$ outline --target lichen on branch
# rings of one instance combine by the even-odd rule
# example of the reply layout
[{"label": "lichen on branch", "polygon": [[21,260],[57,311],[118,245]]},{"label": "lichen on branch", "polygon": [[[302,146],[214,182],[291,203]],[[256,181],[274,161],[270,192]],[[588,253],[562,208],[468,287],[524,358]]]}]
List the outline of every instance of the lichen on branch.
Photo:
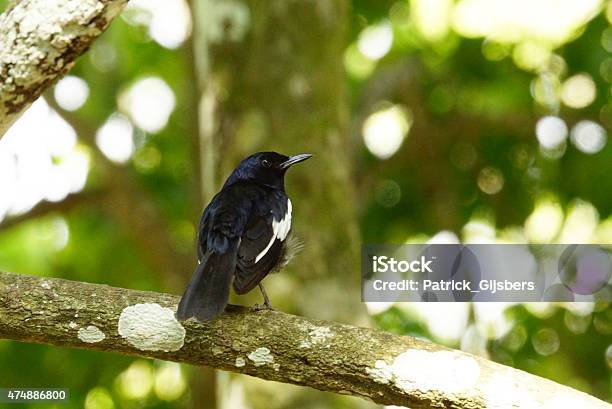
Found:
[{"label": "lichen on branch", "polygon": [[276,381],[312,387],[320,390],[362,397],[382,404],[423,408],[553,408],[557,407],[610,408],[607,404],[588,395],[545,379],[462,352],[445,348],[423,340],[327,321],[315,320],[274,311],[254,311],[247,308],[232,306],[216,320],[202,323],[193,320],[178,322],[173,315],[179,300],[177,296],[117,288],[103,285],[6,273],[0,272],[0,338],[22,341],[111,352],[207,366]]}]

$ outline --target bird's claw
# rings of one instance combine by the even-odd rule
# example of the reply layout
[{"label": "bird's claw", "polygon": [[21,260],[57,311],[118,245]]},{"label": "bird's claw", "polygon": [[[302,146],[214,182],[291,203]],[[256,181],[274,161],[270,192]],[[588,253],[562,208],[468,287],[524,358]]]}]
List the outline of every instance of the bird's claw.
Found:
[{"label": "bird's claw", "polygon": [[257,311],[268,310],[273,311],[274,309],[271,305],[267,304],[256,304],[252,306],[252,310]]}]

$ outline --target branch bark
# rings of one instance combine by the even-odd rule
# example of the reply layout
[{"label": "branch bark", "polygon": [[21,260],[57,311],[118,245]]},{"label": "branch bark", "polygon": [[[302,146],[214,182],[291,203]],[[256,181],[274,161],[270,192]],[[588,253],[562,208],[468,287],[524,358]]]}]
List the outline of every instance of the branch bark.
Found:
[{"label": "branch bark", "polygon": [[75,61],[108,26],[124,7],[128,0],[22,0],[10,6],[0,17],[0,138],[23,112],[55,81],[71,69]]},{"label": "branch bark", "polygon": [[419,339],[327,321],[313,320],[276,311],[253,312],[244,307],[229,306],[227,312],[213,322],[201,323],[192,320],[180,323],[173,318],[178,296],[131,290],[54,278],[43,278],[0,272],[0,338],[68,347],[90,349],[207,366],[276,381],[312,387],[320,390],[362,397],[383,404],[405,406],[413,408],[551,408],[556,407],[611,408],[608,404],[588,395],[539,377],[462,352],[448,349]]}]

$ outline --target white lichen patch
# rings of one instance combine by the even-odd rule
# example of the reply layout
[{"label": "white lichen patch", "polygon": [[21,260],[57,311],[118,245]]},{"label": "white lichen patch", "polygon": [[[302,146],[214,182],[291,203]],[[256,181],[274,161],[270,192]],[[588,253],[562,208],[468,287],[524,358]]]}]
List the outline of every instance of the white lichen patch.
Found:
[{"label": "white lichen patch", "polygon": [[307,338],[300,343],[299,348],[309,348],[319,344],[323,344],[326,340],[334,335],[332,331],[327,327],[320,327],[316,326],[311,328],[308,334]]},{"label": "white lichen patch", "polygon": [[72,322],[69,322],[68,327],[72,329],[76,329],[78,326],[74,321],[70,321]]},{"label": "white lichen patch", "polygon": [[245,366],[246,362],[244,358],[242,357],[237,357],[235,361],[235,366],[240,368]]},{"label": "white lichen patch", "polygon": [[[535,408],[541,406],[531,395],[529,390],[522,385],[518,376],[518,372],[513,370],[504,370],[496,373],[479,386],[488,408],[495,409],[499,409],[512,407],[527,408]],[[581,407],[579,406],[565,406],[562,404],[553,407]]]},{"label": "white lichen patch", "polygon": [[376,383],[387,384],[392,382],[398,387],[407,392],[418,391],[442,390],[448,393],[455,393],[464,391],[475,386],[480,375],[480,367],[474,358],[453,351],[437,351],[433,352],[415,349],[410,349],[396,357],[391,365],[379,359],[372,368],[365,368],[368,374]]},{"label": "white lichen patch", "polygon": [[262,366],[266,364],[271,364],[274,362],[274,358],[269,349],[265,347],[260,347],[255,350],[248,355],[248,358],[253,362],[256,367]]},{"label": "white lichen patch", "polygon": [[118,333],[127,340],[129,344],[140,350],[147,351],[175,351],[180,349],[184,345],[185,329],[176,319],[173,310],[161,306],[155,303],[146,303],[144,304],[138,304],[126,307],[121,314],[118,323]]},{"label": "white lichen patch", "polygon": [[393,374],[389,366],[386,362],[381,360],[376,360],[374,368],[366,368],[366,371],[375,382],[382,384],[387,384],[392,380]]},{"label": "white lichen patch", "polygon": [[41,287],[45,289],[50,289],[50,286],[48,282],[47,281],[43,281],[41,284]]},{"label": "white lichen patch", "polygon": [[274,364],[273,365],[273,369],[278,372],[280,369],[280,364],[276,363]]},{"label": "white lichen patch", "polygon": [[80,328],[78,332],[78,337],[82,342],[89,343],[96,343],[105,340],[106,336],[100,329],[92,325],[90,325],[85,328]]}]

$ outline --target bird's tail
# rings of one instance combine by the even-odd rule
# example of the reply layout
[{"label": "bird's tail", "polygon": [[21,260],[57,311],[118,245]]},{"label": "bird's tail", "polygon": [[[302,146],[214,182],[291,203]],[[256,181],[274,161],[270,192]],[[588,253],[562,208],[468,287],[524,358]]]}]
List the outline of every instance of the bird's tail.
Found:
[{"label": "bird's tail", "polygon": [[238,243],[229,243],[227,252],[220,253],[212,252],[206,254],[198,265],[180,301],[176,315],[178,320],[186,320],[193,316],[200,321],[211,320],[223,312],[228,303],[230,288],[236,264],[236,256]]}]

